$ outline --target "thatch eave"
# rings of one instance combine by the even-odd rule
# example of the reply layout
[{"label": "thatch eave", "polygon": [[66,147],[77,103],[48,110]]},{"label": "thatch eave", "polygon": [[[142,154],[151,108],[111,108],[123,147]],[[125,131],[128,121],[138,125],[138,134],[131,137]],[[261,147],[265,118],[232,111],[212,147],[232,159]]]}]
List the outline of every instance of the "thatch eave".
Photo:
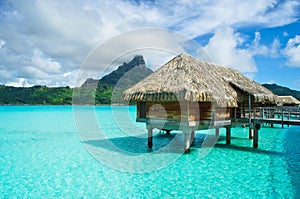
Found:
[{"label": "thatch eave", "polygon": [[252,81],[241,74],[237,71],[226,67],[199,61],[184,53],[171,60],[163,66],[143,80],[134,85],[123,93],[124,100],[129,101],[177,101],[200,102],[210,102],[215,103],[219,106],[224,107],[237,107],[238,98],[238,94],[235,88],[238,88],[244,92],[254,96],[255,101],[262,102],[268,101],[273,99],[273,93],[254,81]]}]

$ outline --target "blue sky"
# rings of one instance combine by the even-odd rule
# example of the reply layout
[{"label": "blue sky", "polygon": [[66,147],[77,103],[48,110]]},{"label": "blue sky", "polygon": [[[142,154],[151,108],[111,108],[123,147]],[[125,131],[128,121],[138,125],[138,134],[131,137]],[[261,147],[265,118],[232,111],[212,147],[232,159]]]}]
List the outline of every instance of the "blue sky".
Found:
[{"label": "blue sky", "polygon": [[260,83],[275,83],[295,89],[300,90],[300,1],[252,0],[241,1],[237,0],[209,0],[197,1],[181,0],[176,2],[159,0],[155,1],[139,1],[103,0],[99,1],[85,0],[62,1],[56,0],[29,0],[25,1],[13,0],[0,0],[0,84],[19,86],[43,85],[52,86],[73,86],[79,67],[91,50],[100,44],[116,35],[138,28],[150,27],[165,28],[176,31],[186,37],[197,41],[211,58],[212,62],[234,68],[256,81]]}]

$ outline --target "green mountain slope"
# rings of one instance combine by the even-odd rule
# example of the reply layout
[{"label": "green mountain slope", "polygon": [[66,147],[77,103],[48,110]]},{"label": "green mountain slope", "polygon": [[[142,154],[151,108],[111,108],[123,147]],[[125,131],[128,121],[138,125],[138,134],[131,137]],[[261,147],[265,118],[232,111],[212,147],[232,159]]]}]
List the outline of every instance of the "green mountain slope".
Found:
[{"label": "green mountain slope", "polygon": [[[96,87],[95,99],[95,103],[98,104],[122,103],[122,95],[123,91],[146,77],[154,72],[146,66],[143,56],[138,55],[133,58],[133,60],[128,63],[124,63],[115,70],[100,79],[93,79],[89,78],[82,84],[81,88],[78,88],[75,93],[78,92],[83,92],[83,90],[95,90]],[[84,102],[89,104],[93,102],[90,97],[84,98],[82,94],[78,94],[78,97],[75,101],[79,103],[83,103]]]},{"label": "green mountain slope", "polygon": [[264,84],[262,85],[271,91],[275,94],[281,96],[287,96],[289,95],[294,97],[299,100],[300,100],[300,91],[293,90],[286,87],[281,86],[274,84]]},{"label": "green mountain slope", "polygon": [[136,55],[133,60],[128,63],[125,62],[115,70],[110,73],[110,74],[106,75],[100,79],[94,79],[90,78],[85,81],[82,85],[82,87],[94,86],[98,85],[107,85],[112,86],[116,85],[121,78],[125,78],[124,75],[125,74],[129,73],[133,74],[131,76],[126,78],[130,85],[138,82],[139,81],[154,72],[146,66],[143,56],[139,55]]}]

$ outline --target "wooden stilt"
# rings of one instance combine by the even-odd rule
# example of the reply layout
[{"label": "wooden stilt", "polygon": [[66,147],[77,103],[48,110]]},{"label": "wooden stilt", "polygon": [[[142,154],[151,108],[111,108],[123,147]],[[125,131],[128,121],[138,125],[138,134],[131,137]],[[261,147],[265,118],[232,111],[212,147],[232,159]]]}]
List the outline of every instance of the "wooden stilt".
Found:
[{"label": "wooden stilt", "polygon": [[219,137],[219,128],[216,128],[216,132],[215,133],[216,137]]},{"label": "wooden stilt", "polygon": [[249,119],[248,117],[249,121],[249,128],[251,125],[251,96],[249,93],[248,98],[248,109]]},{"label": "wooden stilt", "polygon": [[234,119],[236,122],[237,115],[237,111],[235,106],[234,111]]},{"label": "wooden stilt", "polygon": [[231,134],[230,136],[231,132],[231,127],[226,127],[226,143],[228,146],[231,142],[230,138]]},{"label": "wooden stilt", "polygon": [[255,128],[254,131],[253,143],[253,147],[256,148],[258,147],[258,129]]},{"label": "wooden stilt", "polygon": [[249,128],[249,139],[252,139],[253,137],[253,130],[250,126]]},{"label": "wooden stilt", "polygon": [[[288,120],[290,120],[290,110],[288,113]],[[290,126],[288,125],[287,125],[288,127]]]},{"label": "wooden stilt", "polygon": [[191,142],[192,144],[195,138],[195,131],[192,131],[191,136]]},{"label": "wooden stilt", "polygon": [[271,122],[271,128],[275,127],[274,126],[273,122],[272,124]]},{"label": "wooden stilt", "polygon": [[170,135],[171,130],[164,130],[166,131],[166,135]]},{"label": "wooden stilt", "polygon": [[148,147],[151,148],[152,148],[153,144],[153,129],[152,128],[148,128]]},{"label": "wooden stilt", "polygon": [[183,132],[184,134],[184,153],[188,153],[190,152],[191,138],[192,131],[188,130],[187,130]]},{"label": "wooden stilt", "polygon": [[284,121],[284,114],[283,109],[281,110],[282,114],[281,116],[282,122],[282,128],[284,128],[283,119]]}]

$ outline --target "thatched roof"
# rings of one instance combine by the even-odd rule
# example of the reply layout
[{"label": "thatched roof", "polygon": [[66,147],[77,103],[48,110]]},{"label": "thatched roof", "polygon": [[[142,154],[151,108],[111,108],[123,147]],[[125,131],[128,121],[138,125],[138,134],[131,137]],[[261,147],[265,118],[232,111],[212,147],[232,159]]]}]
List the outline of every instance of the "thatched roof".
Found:
[{"label": "thatched roof", "polygon": [[277,96],[276,99],[276,104],[280,106],[285,105],[299,105],[300,103],[300,101],[295,98],[292,96]]},{"label": "thatched roof", "polygon": [[244,92],[253,96],[256,102],[263,102],[270,101],[274,102],[275,97],[273,93],[259,84],[249,79],[237,71],[230,68],[213,64],[200,61],[195,59],[187,54],[183,53],[175,57],[152,74],[126,90],[123,94],[124,100],[129,101],[170,101],[211,102],[211,101],[216,102],[219,106],[226,107],[226,106],[233,107],[237,106],[239,92]]}]

